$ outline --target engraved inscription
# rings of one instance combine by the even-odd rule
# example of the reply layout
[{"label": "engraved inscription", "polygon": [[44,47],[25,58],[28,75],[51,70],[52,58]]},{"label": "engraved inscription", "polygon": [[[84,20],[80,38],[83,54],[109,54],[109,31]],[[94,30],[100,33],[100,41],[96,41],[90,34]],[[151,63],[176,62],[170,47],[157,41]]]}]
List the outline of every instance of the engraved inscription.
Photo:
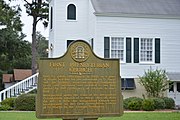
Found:
[{"label": "engraved inscription", "polygon": [[[67,76],[58,76],[44,75],[43,78],[43,112],[46,114],[51,114],[51,113],[56,111],[57,113],[72,114],[70,113],[76,114],[80,114],[81,112],[86,113],[99,113],[105,111],[112,110],[113,106],[117,105],[116,89],[117,85],[115,81],[116,80],[116,76],[78,76],[71,75]],[[113,111],[116,112],[115,108]]]}]

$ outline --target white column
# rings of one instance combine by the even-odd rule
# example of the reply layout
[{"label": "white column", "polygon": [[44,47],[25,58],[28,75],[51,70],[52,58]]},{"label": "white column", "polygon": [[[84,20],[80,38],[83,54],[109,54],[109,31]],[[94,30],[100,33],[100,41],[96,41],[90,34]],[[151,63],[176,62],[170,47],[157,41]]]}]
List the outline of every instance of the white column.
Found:
[{"label": "white column", "polygon": [[7,90],[7,98],[11,97],[10,96],[10,90]]},{"label": "white column", "polygon": [[2,101],[6,99],[6,90],[3,94],[3,100]]}]

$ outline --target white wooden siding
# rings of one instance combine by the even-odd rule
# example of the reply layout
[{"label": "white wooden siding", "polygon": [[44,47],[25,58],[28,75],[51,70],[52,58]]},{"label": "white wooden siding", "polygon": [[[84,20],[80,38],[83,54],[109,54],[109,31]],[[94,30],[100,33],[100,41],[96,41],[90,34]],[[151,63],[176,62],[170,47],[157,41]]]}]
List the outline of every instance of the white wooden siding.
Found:
[{"label": "white wooden siding", "polygon": [[[132,63],[133,61],[133,37],[144,38],[161,38],[161,64],[151,64],[129,63],[122,63],[120,67],[121,69],[121,76],[127,78],[131,77],[136,78],[144,73],[145,70],[151,67],[155,69],[160,68],[166,69],[166,71],[173,72],[180,72],[180,19],[160,19],[142,18],[120,17],[110,17],[96,16],[93,14],[94,12],[92,5],[90,4],[90,0],[52,0],[50,5],[52,5],[54,10],[53,19],[53,28],[54,29],[50,30],[49,43],[53,45],[53,49],[50,53],[49,57],[58,57],[64,54],[67,48],[67,40],[72,40],[83,39],[89,41],[92,37],[94,40],[94,51],[99,57],[104,57],[104,37],[114,37],[112,36],[119,37],[132,37]],[[75,4],[77,11],[77,21],[67,21],[66,14],[66,8],[68,4]]]},{"label": "white wooden siding", "polygon": [[[178,19],[161,19],[139,18],[135,18],[113,17],[107,17],[97,16],[96,27],[95,43],[94,48],[96,54],[102,57],[104,56],[104,37],[107,36],[112,37],[110,36],[127,37],[131,37],[133,42],[133,38],[135,37],[142,38],[140,37],[147,38],[160,38],[161,40],[161,63],[159,64],[151,64],[131,63],[122,63],[121,66],[121,76],[124,77],[138,77],[138,75],[142,75],[146,69],[153,68],[153,69],[160,68],[164,69],[168,71],[180,72],[180,55],[179,57],[180,51],[180,20]],[[132,55],[133,53],[133,48],[132,50]]]},{"label": "white wooden siding", "polygon": [[[89,20],[89,10],[92,10],[90,9],[89,8],[89,0],[56,0],[54,4],[54,10],[55,8],[54,15],[54,27],[52,31],[50,31],[50,36],[54,36],[49,39],[53,39],[55,40],[50,40],[50,42],[53,41],[54,48],[53,53],[53,57],[58,57],[64,54],[67,48],[67,40],[76,40],[81,39],[89,41],[92,37],[92,35],[90,35],[90,31],[88,30]],[[66,10],[67,12],[67,7],[69,4],[73,4],[76,6],[77,16],[77,20],[73,21],[67,20],[67,15]]]}]

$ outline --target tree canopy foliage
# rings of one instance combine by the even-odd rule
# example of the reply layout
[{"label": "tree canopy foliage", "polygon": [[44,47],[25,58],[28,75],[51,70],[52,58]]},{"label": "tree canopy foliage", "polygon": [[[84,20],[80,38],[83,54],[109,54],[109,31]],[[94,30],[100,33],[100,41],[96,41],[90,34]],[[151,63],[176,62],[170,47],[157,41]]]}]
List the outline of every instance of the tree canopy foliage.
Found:
[{"label": "tree canopy foliage", "polygon": [[[25,3],[26,12],[28,15],[33,17],[32,34],[32,45],[31,49],[32,53],[32,61],[31,65],[32,73],[35,74],[36,72],[37,67],[36,69],[36,65],[37,53],[36,45],[37,47],[36,36],[36,32],[37,32],[36,30],[37,24],[39,21],[43,21],[44,26],[47,27],[48,23],[48,15],[49,7],[48,0],[23,0]],[[14,0],[10,0],[8,1],[12,1]]]},{"label": "tree canopy foliage", "polygon": [[21,13],[20,15],[21,10],[19,6],[13,6],[11,7],[7,4],[6,4],[4,0],[0,0],[0,16],[1,14],[0,19],[0,25],[5,25],[13,31],[20,32],[22,31],[22,27],[23,25],[20,19],[21,15]]},{"label": "tree canopy foliage", "polygon": [[[19,6],[12,6],[10,7],[4,0],[0,0],[0,90],[2,86],[1,84],[2,76],[3,73],[12,73],[13,69],[16,68],[26,68],[26,69],[31,67],[31,43],[28,42],[23,40],[25,36],[22,32],[22,29],[23,25],[20,19],[21,15],[21,8],[20,10]],[[1,27],[1,26],[3,26],[5,27]]]},{"label": "tree canopy foliage", "polygon": [[48,50],[47,52],[48,46],[48,40],[46,40],[46,38],[39,33],[41,32],[37,32],[36,35],[37,45],[36,50],[37,48],[37,56],[38,58],[43,57],[48,57]]},{"label": "tree canopy foliage", "polygon": [[[22,29],[23,25],[20,19],[21,15],[21,10],[18,5],[16,6],[8,6],[10,5],[3,1],[5,0],[0,0],[0,89],[2,89],[1,81],[2,79],[2,74],[5,73],[12,73],[14,68],[25,69],[30,69],[31,67],[31,61],[32,57],[31,48],[31,43],[27,41],[24,41],[25,36],[22,32]],[[47,53],[46,50],[48,46],[48,42],[47,42],[46,38],[41,35],[40,32],[37,32],[36,36],[36,40],[35,38],[37,45],[34,47],[36,48],[38,53],[37,52],[38,57],[47,57]],[[6,27],[1,27],[1,26],[5,26]]]},{"label": "tree canopy foliage", "polygon": [[2,25],[6,26],[5,28],[1,29],[0,30],[0,69],[4,71],[10,71],[14,68],[28,68],[30,67],[28,62],[31,60],[31,50],[30,43],[27,41],[25,41],[23,40],[25,36],[22,32],[22,27],[23,25],[20,19],[21,15],[20,13],[21,11],[19,7],[17,6],[15,6],[11,7],[2,0],[0,0],[0,15],[1,13],[0,20],[0,25]]}]

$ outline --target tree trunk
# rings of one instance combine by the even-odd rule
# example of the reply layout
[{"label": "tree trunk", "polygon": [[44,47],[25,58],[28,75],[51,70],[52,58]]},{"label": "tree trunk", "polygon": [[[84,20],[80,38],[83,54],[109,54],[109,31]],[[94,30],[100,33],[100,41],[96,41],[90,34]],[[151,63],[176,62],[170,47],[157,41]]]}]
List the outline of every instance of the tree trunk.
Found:
[{"label": "tree trunk", "polygon": [[31,47],[32,53],[32,65],[31,63],[32,74],[35,74],[37,69],[36,56],[37,52],[36,54],[36,29],[37,21],[37,17],[33,17],[33,22],[32,35],[32,49]]}]

